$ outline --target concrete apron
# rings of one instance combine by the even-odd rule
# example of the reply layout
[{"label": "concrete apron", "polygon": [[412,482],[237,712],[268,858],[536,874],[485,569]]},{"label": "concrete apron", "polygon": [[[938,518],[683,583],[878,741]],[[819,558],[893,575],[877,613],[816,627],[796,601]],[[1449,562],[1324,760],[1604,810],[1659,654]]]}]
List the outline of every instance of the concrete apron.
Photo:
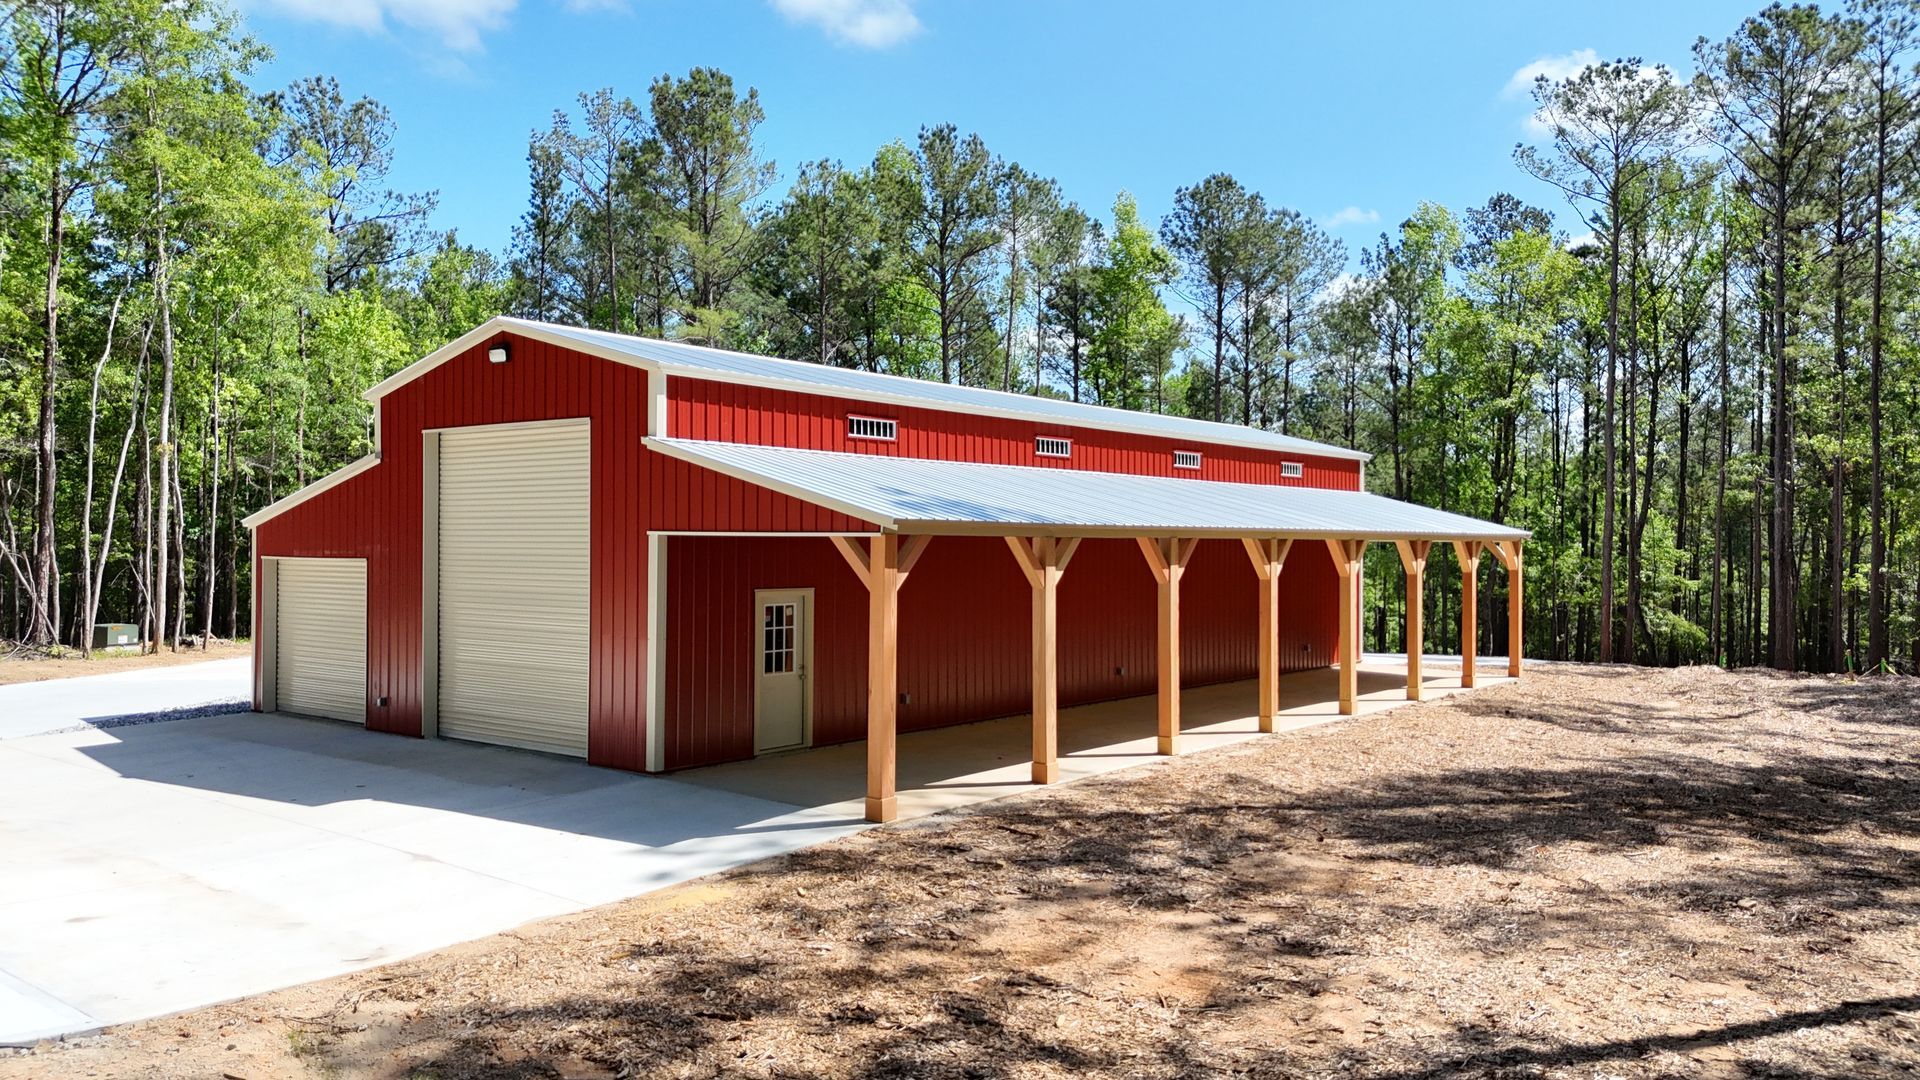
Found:
[{"label": "concrete apron", "polygon": [[[1024,715],[900,735],[898,751],[898,820],[902,821],[1040,789],[1031,782],[1031,722]],[[831,817],[862,818],[867,746],[865,740],[673,773],[673,778],[685,783],[802,806]],[[1156,753],[1156,699],[1150,696],[1060,709],[1058,727],[1062,783],[1167,760]],[[1255,680],[1188,689],[1182,695],[1182,755],[1259,739]],[[1284,733],[1344,719],[1338,712],[1336,670],[1329,668],[1282,675],[1277,732]],[[1370,658],[1360,667],[1358,713],[1366,717],[1407,705],[1405,660]],[[1461,693],[1459,657],[1423,659],[1422,695],[1427,701]],[[1509,682],[1504,658],[1482,658],[1475,668],[1480,688]]]}]

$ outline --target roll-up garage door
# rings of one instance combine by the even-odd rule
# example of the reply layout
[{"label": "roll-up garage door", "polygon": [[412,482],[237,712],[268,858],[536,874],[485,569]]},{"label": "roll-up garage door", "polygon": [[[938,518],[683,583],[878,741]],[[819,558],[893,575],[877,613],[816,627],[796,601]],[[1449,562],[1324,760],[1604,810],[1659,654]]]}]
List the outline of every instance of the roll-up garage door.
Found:
[{"label": "roll-up garage door", "polygon": [[357,559],[285,558],[276,561],[275,589],[274,690],[276,708],[280,711],[364,723],[366,718],[366,563]]},{"label": "roll-up garage door", "polygon": [[438,731],[444,736],[580,756],[587,751],[589,634],[589,430],[584,421],[447,431],[439,435],[439,613]]}]

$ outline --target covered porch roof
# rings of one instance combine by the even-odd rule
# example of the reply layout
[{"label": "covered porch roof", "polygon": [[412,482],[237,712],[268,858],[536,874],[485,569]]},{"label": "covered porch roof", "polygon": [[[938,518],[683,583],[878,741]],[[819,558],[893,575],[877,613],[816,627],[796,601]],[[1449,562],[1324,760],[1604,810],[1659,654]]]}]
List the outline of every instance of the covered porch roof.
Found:
[{"label": "covered porch roof", "polygon": [[1176,754],[1181,736],[1180,590],[1189,560],[1202,537],[1237,538],[1252,563],[1259,601],[1259,732],[1275,731],[1280,711],[1277,645],[1282,567],[1297,541],[1326,547],[1339,577],[1337,704],[1342,715],[1359,711],[1361,569],[1367,544],[1385,540],[1396,546],[1408,579],[1406,697],[1420,698],[1421,581],[1432,544],[1451,541],[1461,565],[1463,686],[1472,686],[1478,563],[1490,548],[1509,569],[1509,675],[1520,675],[1522,543],[1528,532],[1362,492],[851,453],[652,437],[645,444],[663,455],[875,525],[878,531],[858,537],[834,532],[833,541],[868,593],[868,713],[866,818],[883,822],[897,818],[899,593],[931,538],[944,535],[1003,536],[1032,589],[1032,775],[1038,785],[1058,781],[1058,584],[1084,537],[1130,537],[1138,543],[1156,586],[1157,754]]},{"label": "covered porch roof", "polygon": [[1326,539],[1519,541],[1529,537],[1523,530],[1363,492],[943,460],[652,437],[645,444],[662,454],[874,523],[883,531],[907,534],[963,534],[1139,537],[1161,535]]}]

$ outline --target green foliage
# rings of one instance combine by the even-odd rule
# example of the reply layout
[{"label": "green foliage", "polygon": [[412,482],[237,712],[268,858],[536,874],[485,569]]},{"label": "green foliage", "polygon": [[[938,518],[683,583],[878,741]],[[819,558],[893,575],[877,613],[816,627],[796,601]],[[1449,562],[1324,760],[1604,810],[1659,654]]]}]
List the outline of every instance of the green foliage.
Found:
[{"label": "green foliage", "polygon": [[[1103,222],[1063,197],[1058,183],[947,123],[880,146],[867,163],[807,162],[776,192],[758,92],[709,67],[655,78],[637,101],[608,88],[585,94],[528,139],[528,207],[499,258],[429,224],[435,196],[388,191],[397,135],[387,109],[319,76],[259,98],[245,88],[265,51],[213,0],[36,0],[7,9],[0,50],[0,573],[0,636],[76,637],[93,598],[105,616],[141,617],[157,590],[156,537],[178,541],[168,581],[191,620],[161,630],[232,633],[247,625],[246,538],[236,519],[371,450],[374,423],[362,389],[500,311],[890,373],[1254,425],[1374,451],[1367,482],[1375,491],[1530,528],[1527,651],[1544,656],[1777,664],[1862,669],[1871,657],[1920,666],[1920,285],[1915,220],[1914,21],[1897,5],[1865,0],[1847,14],[1774,6],[1700,46],[1692,84],[1627,58],[1536,85],[1543,144],[1516,149],[1517,164],[1567,197],[1563,218],[1504,192],[1462,211],[1425,203],[1354,259],[1313,221],[1222,172],[1178,190],[1157,229],[1122,192]],[[1403,585],[1394,553],[1376,544],[1366,581],[1373,646],[1396,647]],[[1432,648],[1457,648],[1457,569],[1443,555],[1429,573]],[[1482,611],[1497,611],[1504,574],[1482,572]],[[1484,619],[1481,649],[1504,648],[1501,620]]]}]

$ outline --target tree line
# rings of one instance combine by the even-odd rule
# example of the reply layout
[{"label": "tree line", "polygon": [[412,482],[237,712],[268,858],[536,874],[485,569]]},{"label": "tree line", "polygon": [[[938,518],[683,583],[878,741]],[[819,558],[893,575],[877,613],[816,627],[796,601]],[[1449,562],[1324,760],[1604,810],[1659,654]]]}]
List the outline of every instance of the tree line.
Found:
[{"label": "tree line", "polygon": [[[395,131],[386,109],[319,76],[264,95],[248,86],[265,53],[214,0],[35,0],[10,9],[0,48],[0,430],[0,636],[36,648],[85,644],[94,622],[135,621],[151,648],[246,633],[250,600],[244,515],[369,450],[372,418],[357,391],[498,312],[836,365],[1242,424],[1369,449],[1372,490],[1530,528],[1527,653],[1542,657],[1852,670],[1920,667],[1920,530],[1915,519],[1916,310],[1914,17],[1906,5],[1864,0],[1842,12],[1774,6],[1696,45],[1692,80],[1628,58],[1537,84],[1533,137],[1516,149],[1516,170],[1564,197],[1542,207],[1505,192],[1459,211],[1429,203],[1355,253],[1313,220],[1224,174],[1200,175],[1151,223],[1125,191],[1091,214],[1048,178],[949,125],[931,125],[859,162],[807,161],[786,182],[762,150],[760,96],[712,68],[655,78],[638,101],[609,89],[585,94],[528,137],[528,205],[499,258],[434,227],[435,195],[389,189]],[[1404,596],[1395,554],[1376,545],[1366,582],[1370,646],[1398,648]],[[1457,649],[1457,577],[1438,559],[1429,585],[1435,647]],[[1504,649],[1504,625],[1487,625],[1482,650]],[[1483,604],[1498,603],[1502,576],[1488,574]]]}]

